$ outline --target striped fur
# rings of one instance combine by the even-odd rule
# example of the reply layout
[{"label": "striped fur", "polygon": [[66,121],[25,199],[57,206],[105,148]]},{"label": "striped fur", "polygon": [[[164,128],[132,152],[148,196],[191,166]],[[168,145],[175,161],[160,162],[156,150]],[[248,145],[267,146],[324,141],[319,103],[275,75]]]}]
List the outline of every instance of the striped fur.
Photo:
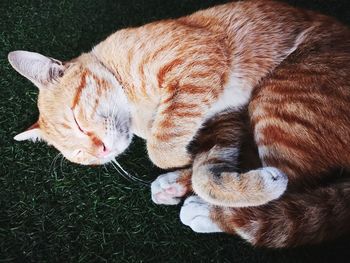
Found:
[{"label": "striped fur", "polygon": [[[141,27],[124,29],[113,34],[91,51],[65,63],[34,53],[20,51],[9,54],[9,59],[14,68],[33,82],[40,90],[38,102],[40,114],[38,122],[30,130],[15,136],[18,140],[41,138],[53,145],[71,161],[83,164],[100,164],[108,162],[127,148],[133,133],[147,140],[148,153],[152,161],[161,168],[192,166],[191,170],[185,170],[179,178],[165,181],[182,185],[181,191],[185,193],[192,189],[201,197],[203,223],[197,221],[196,228],[212,220],[214,226],[203,229],[220,229],[241,235],[253,244],[278,247],[317,242],[340,235],[348,230],[346,223],[349,219],[349,192],[348,173],[337,179],[333,171],[350,166],[350,110],[348,106],[350,99],[350,30],[331,18],[309,11],[297,9],[281,3],[260,0],[230,3],[194,13],[186,17],[151,23]],[[238,111],[247,104],[247,115],[245,119]],[[243,158],[242,153],[247,152],[251,158]],[[252,140],[247,140],[244,134],[251,134]],[[185,222],[191,219],[184,213]],[[287,176],[289,188],[285,191]]]},{"label": "striped fur", "polygon": [[[239,112],[230,110],[220,113],[207,121],[188,149],[196,156],[210,151],[216,147],[234,145],[239,148],[239,157],[228,160],[207,158],[201,161],[200,169],[202,173],[195,172],[196,165],[194,162],[192,176],[188,175],[179,177],[177,183],[188,191],[183,194],[188,195],[193,191],[205,200],[208,193],[212,199],[208,201],[206,209],[211,212],[205,220],[211,219],[214,230],[219,226],[222,231],[233,234],[237,234],[256,246],[277,247],[287,247],[305,244],[317,243],[344,235],[349,234],[350,228],[348,223],[350,219],[350,172],[345,169],[329,169],[326,173],[320,174],[317,181],[314,177],[310,183],[309,174],[305,173],[298,174],[299,182],[293,181],[281,197],[266,204],[255,206],[251,204],[245,207],[241,207],[242,192],[248,188],[241,186],[251,181],[245,179],[244,175],[249,168],[258,168],[261,164],[258,149],[251,141],[253,140],[249,124],[246,120],[246,109]],[[211,171],[215,171],[215,177],[205,189],[199,189],[198,182],[202,184],[210,179],[210,174],[204,170],[209,165]],[[204,232],[200,229],[198,230],[198,218],[193,231]],[[223,178],[226,172],[231,172],[231,178]],[[186,206],[181,212],[191,211],[191,207]],[[192,228],[192,222],[183,222]],[[197,217],[196,213],[191,215],[193,219]],[[236,176],[240,171],[244,176]],[[211,229],[209,224],[204,229]],[[234,139],[237,135],[240,139]],[[256,190],[249,193],[257,193]],[[250,202],[255,200],[250,198]]]}]

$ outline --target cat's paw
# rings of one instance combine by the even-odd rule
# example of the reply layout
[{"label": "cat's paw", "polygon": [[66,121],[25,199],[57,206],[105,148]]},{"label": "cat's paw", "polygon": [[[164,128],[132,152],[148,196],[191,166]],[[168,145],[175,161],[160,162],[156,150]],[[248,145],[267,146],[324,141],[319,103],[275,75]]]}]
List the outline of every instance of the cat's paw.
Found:
[{"label": "cat's paw", "polygon": [[286,174],[285,174],[280,170],[274,167],[264,167],[260,169],[260,173],[263,180],[264,181],[265,191],[270,194],[270,199],[272,200],[277,198],[281,196],[285,191],[287,187],[288,182],[288,178]]},{"label": "cat's paw", "polygon": [[179,177],[180,173],[176,171],[174,172],[170,172],[159,176],[151,185],[151,190],[152,198],[153,202],[157,204],[174,205],[178,204],[181,200],[181,197],[185,195],[187,191],[186,187],[176,182]]},{"label": "cat's paw", "polygon": [[188,226],[195,232],[202,233],[206,233],[223,232],[219,227],[210,217],[210,205],[198,196],[191,196],[186,199],[181,209],[180,214],[180,219],[182,223]]}]

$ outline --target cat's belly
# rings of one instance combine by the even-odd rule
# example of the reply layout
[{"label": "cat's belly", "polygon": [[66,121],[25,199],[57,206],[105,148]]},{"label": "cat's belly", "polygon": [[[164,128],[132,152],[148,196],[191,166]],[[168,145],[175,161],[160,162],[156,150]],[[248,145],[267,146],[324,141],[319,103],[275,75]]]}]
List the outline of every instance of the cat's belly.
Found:
[{"label": "cat's belly", "polygon": [[218,100],[212,105],[210,109],[205,116],[204,120],[208,120],[216,114],[230,108],[231,109],[237,109],[245,105],[249,102],[253,88],[252,86],[240,78],[239,78],[233,74],[230,77],[229,81],[225,84],[224,91],[220,96]]}]

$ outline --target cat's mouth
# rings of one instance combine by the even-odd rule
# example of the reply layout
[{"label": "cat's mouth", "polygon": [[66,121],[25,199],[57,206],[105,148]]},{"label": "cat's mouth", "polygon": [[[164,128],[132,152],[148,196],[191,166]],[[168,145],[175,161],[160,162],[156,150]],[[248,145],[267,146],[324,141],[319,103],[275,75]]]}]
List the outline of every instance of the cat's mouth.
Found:
[{"label": "cat's mouth", "polygon": [[94,153],[89,151],[79,150],[77,152],[74,156],[69,155],[65,157],[72,162],[83,165],[101,165],[106,164],[114,160],[121,152],[117,149],[109,149],[104,147],[103,151],[97,152],[99,153]]}]

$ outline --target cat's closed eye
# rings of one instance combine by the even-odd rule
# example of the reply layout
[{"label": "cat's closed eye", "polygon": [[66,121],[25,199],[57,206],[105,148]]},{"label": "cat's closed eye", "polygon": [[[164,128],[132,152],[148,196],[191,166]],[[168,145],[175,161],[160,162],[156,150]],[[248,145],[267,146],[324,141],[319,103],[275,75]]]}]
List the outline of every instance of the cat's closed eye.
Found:
[{"label": "cat's closed eye", "polygon": [[87,133],[82,127],[77,120],[76,116],[75,115],[73,109],[72,112],[73,118],[75,122],[75,123],[78,128],[82,133],[87,134]]}]

